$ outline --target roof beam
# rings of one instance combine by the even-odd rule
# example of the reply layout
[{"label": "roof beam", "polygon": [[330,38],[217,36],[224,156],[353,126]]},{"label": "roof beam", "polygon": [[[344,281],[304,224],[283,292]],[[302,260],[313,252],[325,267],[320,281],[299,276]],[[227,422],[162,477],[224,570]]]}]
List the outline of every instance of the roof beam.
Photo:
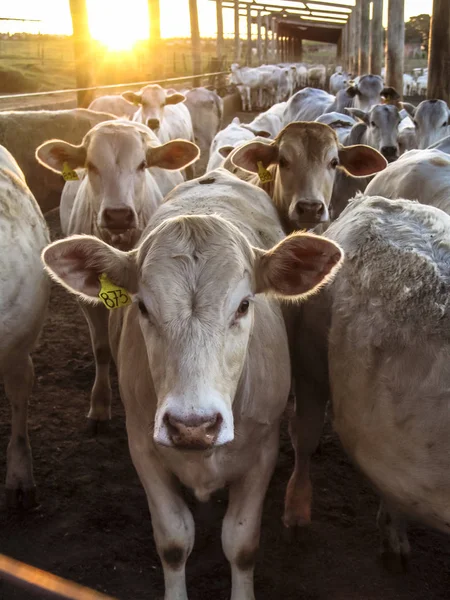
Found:
[{"label": "roof beam", "polygon": [[[322,12],[325,10],[329,10],[338,9],[339,12],[346,12],[351,13],[354,7],[354,5],[341,4],[324,1],[309,0],[305,0],[305,2],[298,2],[299,6],[291,6],[292,2],[291,1],[289,6],[279,4],[281,5],[269,4],[271,3],[257,0],[240,0],[240,8],[250,8],[253,10],[258,10],[277,9],[281,11],[286,10],[286,11],[293,10],[314,10],[314,8],[309,8],[309,4],[311,7],[318,6],[327,8],[316,8]],[[222,3],[227,7],[232,6],[234,7],[234,1],[229,0]],[[209,0],[215,2],[218,0]]]}]

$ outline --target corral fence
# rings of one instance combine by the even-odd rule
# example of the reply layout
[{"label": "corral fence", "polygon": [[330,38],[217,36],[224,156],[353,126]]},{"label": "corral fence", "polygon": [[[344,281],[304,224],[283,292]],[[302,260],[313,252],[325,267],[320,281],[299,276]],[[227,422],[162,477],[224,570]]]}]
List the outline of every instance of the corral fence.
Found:
[{"label": "corral fence", "polygon": [[67,600],[116,600],[116,599],[91,589],[69,581],[52,574],[6,556],[0,554],[0,581],[2,579],[35,595],[39,595],[40,599],[44,596],[52,599]]},{"label": "corral fence", "polygon": [[78,93],[90,92],[97,96],[99,92],[108,92],[135,88],[150,84],[159,84],[163,86],[176,88],[192,80],[195,87],[206,85],[214,87],[222,97],[227,93],[227,87],[226,76],[230,73],[226,71],[215,71],[217,72],[155,80],[97,86],[85,88],[78,88],[26,93],[0,95],[0,111],[15,110],[76,108]]}]

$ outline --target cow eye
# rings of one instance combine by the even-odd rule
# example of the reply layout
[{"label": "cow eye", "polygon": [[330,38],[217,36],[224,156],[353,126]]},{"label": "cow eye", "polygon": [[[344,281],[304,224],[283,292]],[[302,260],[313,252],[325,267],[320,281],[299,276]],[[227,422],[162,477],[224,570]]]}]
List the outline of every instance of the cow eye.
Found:
[{"label": "cow eye", "polygon": [[413,120],[413,123],[416,128],[420,127],[419,126],[416,120]]},{"label": "cow eye", "polygon": [[373,121],[371,121],[370,126],[375,128],[377,127],[376,123]]},{"label": "cow eye", "polygon": [[140,300],[138,302],[138,308],[140,312],[144,317],[148,317],[148,311],[144,303]]},{"label": "cow eye", "polygon": [[283,157],[281,157],[279,161],[279,166],[282,168],[288,168],[289,166],[289,162]]},{"label": "cow eye", "polygon": [[249,300],[245,299],[240,303],[240,304],[236,312],[236,318],[240,318],[246,315],[248,312],[250,305],[250,304]]},{"label": "cow eye", "polygon": [[90,162],[88,162],[86,166],[88,172],[98,174],[99,172],[97,168],[97,167]]},{"label": "cow eye", "polygon": [[442,125],[442,127],[447,127],[448,126],[448,122],[446,120]]},{"label": "cow eye", "polygon": [[330,163],[330,168],[335,169],[336,169],[339,163],[337,158],[333,158]]},{"label": "cow eye", "polygon": [[137,169],[138,171],[142,171],[146,169],[147,167],[147,163],[144,159],[140,164]]}]

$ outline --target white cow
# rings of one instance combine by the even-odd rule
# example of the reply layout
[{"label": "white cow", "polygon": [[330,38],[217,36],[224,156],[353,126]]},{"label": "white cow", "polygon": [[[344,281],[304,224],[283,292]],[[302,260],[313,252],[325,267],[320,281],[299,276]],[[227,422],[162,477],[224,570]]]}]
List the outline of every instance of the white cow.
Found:
[{"label": "white cow", "polygon": [[414,79],[411,75],[407,74],[403,74],[403,95],[406,96],[410,96],[414,94],[416,90],[416,83]]},{"label": "white cow", "polygon": [[120,95],[109,95],[105,96],[101,96],[93,100],[87,109],[99,112],[108,113],[116,116],[120,118],[125,118],[132,120],[138,108],[137,104],[133,104]]},{"label": "white cow", "polygon": [[252,100],[252,92],[256,92],[260,93],[262,82],[262,73],[258,68],[240,67],[237,63],[233,63],[230,68],[231,70],[231,82],[237,86],[242,99],[242,111],[252,111],[253,107]]},{"label": "white cow", "polygon": [[418,77],[416,83],[416,87],[417,93],[419,96],[426,97],[427,93],[428,83],[428,74],[423,74]]},{"label": "white cow", "polygon": [[155,132],[162,144],[175,139],[184,139],[190,141],[194,141],[194,135],[192,121],[188,108],[183,104],[186,98],[183,94],[177,93],[169,93],[160,86],[156,84],[151,84],[146,86],[136,93],[129,91],[122,94],[125,99],[139,106],[133,118],[134,121],[146,125]]},{"label": "white cow", "polygon": [[308,86],[314,88],[321,89],[325,89],[326,79],[326,67],[323,65],[318,65],[308,69]]},{"label": "white cow", "polygon": [[[66,162],[72,170],[86,167],[86,174],[81,181],[68,182],[61,203],[61,225],[64,235],[89,234],[94,235],[118,248],[129,250],[135,246],[152,215],[163,199],[164,195],[184,180],[179,170],[198,158],[199,150],[195,144],[182,140],[175,140],[162,145],[147,127],[141,124],[123,121],[115,121],[98,125],[88,133],[79,147],[57,140],[47,142],[37,149],[36,156],[42,164],[56,172],[62,172]],[[88,417],[93,430],[106,424],[111,417],[111,392],[109,376],[110,356],[108,337],[108,316],[105,307],[89,304],[80,304],[89,324],[96,365],[96,377],[91,396],[91,403]],[[168,175],[164,170],[176,171]]]},{"label": "white cow", "polygon": [[248,124],[241,124],[242,127],[251,131],[257,136],[275,138],[281,130],[283,126],[282,116],[285,110],[286,102],[276,104],[268,110],[260,114]]},{"label": "white cow", "polygon": [[358,122],[353,117],[349,115],[336,112],[330,112],[322,115],[314,121],[325,124],[331,127],[335,131],[338,138],[340,144],[343,144],[346,139],[350,133],[351,129]]},{"label": "white cow", "polygon": [[222,166],[225,160],[235,147],[255,138],[255,133],[241,124],[239,117],[235,117],[229,125],[217,133],[212,142],[210,150],[210,156],[207,167],[207,172],[211,171]]},{"label": "white cow", "polygon": [[331,277],[340,265],[342,255],[337,245],[317,236],[298,234],[283,240],[282,230],[269,196],[221,170],[179,186],[155,214],[136,253],[123,253],[92,237],[75,237],[53,243],[42,255],[48,269],[59,282],[89,302],[98,302],[99,276],[105,272],[113,283],[127,289],[134,300],[131,307],[111,312],[111,338],[125,411],[130,453],[148,498],[157,550],[164,570],[165,600],[187,600],[185,565],[194,545],[195,523],[177,483],[190,487],[199,501],[206,501],[215,490],[229,485],[229,502],[222,529],[222,547],[232,569],[232,600],[254,600],[253,575],[264,497],[277,459],[279,426],[290,388],[289,344],[280,306],[274,295],[287,299],[303,297]]},{"label": "white cow", "polygon": [[424,149],[450,134],[450,110],[446,102],[439,100],[424,100],[416,108],[410,104],[404,102],[403,106],[410,115],[416,128],[417,148]]},{"label": "white cow", "polygon": [[0,146],[0,218],[1,242],[0,265],[2,284],[0,288],[0,303],[2,318],[0,324],[0,367],[6,395],[11,405],[12,420],[11,435],[7,451],[6,492],[7,505],[13,507],[20,505],[28,509],[36,504],[36,489],[33,474],[32,457],[27,424],[28,401],[30,397],[34,379],[33,363],[30,355],[36,344],[44,323],[49,295],[49,281],[39,260],[40,253],[50,240],[48,230],[40,208],[25,182],[25,178],[15,159],[4,147]]},{"label": "white cow", "polygon": [[297,121],[313,121],[325,112],[328,107],[334,102],[335,96],[329,94],[323,90],[310,87],[301,90],[289,99],[286,106],[283,118],[284,125]]},{"label": "white cow", "polygon": [[331,75],[330,80],[330,94],[336,95],[339,90],[345,89],[348,83],[349,75],[345,72],[341,71],[337,71]]}]

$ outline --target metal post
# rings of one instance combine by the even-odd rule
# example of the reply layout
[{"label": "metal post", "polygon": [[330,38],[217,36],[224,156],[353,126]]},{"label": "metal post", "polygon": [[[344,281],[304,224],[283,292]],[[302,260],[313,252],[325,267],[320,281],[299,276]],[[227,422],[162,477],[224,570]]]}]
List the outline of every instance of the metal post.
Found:
[{"label": "metal post", "polygon": [[383,27],[382,22],[383,4],[383,0],[372,0],[373,8],[371,26],[371,39],[370,62],[370,73],[380,75],[383,64]]},{"label": "metal post", "polygon": [[360,33],[359,56],[359,75],[368,74],[369,70],[370,33],[370,0],[360,0]]},{"label": "metal post", "polygon": [[[86,0],[70,0],[70,4],[73,32],[74,53],[76,70],[76,84],[78,88],[92,87],[94,85],[93,80],[92,66],[93,62],[92,51],[92,42],[89,30]],[[90,91],[80,92],[77,92],[77,106],[86,108],[91,103],[95,96],[94,92]]]},{"label": "metal post", "polygon": [[[404,0],[388,0],[388,21],[387,44],[387,58],[386,81],[387,86],[394,87],[399,94],[402,95],[403,89],[404,55],[404,42],[405,34],[404,11]],[[446,9],[448,12],[448,3],[446,3]]]},{"label": "metal post", "polygon": [[449,76],[450,68],[450,20],[448,0],[434,0],[432,18],[430,31],[431,31],[428,66],[429,66],[427,95],[428,99],[441,99],[450,104],[450,80]]}]

